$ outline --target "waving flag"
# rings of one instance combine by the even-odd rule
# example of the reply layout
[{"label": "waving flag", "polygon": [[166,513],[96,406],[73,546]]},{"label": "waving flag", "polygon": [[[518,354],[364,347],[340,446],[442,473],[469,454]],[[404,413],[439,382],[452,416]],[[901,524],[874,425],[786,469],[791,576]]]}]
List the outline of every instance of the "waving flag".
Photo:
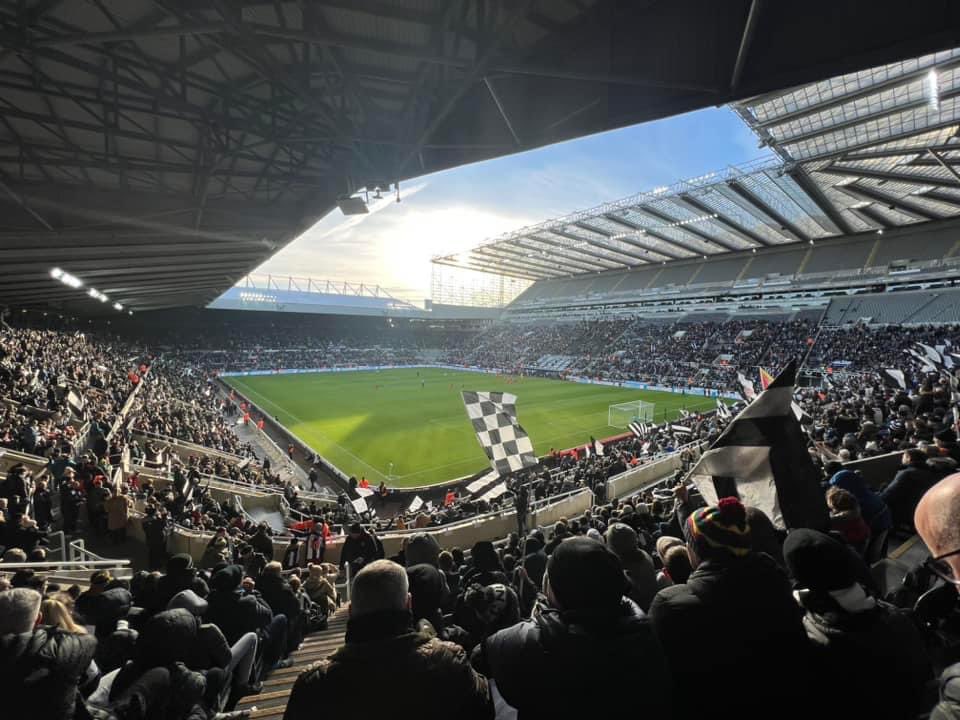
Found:
[{"label": "waving flag", "polygon": [[479,441],[492,467],[501,476],[538,464],[531,441],[525,430],[518,423],[516,411],[516,396],[508,393],[464,391],[461,393],[467,415],[470,419]]},{"label": "waving flag", "polygon": [[767,370],[762,367],[759,367],[759,374],[761,385],[762,390],[766,390],[774,380],[774,377]]},{"label": "waving flag", "polygon": [[688,477],[698,488],[708,504],[715,505],[720,497],[737,495],[745,505],[759,508],[780,528],[808,527],[821,529],[827,526],[828,516],[819,474],[807,451],[806,438],[792,407],[797,362],[791,361],[766,390],[734,419],[694,466]]},{"label": "waving flag", "polygon": [[742,372],[738,372],[737,377],[741,387],[741,394],[748,403],[753,401],[757,396],[753,382],[747,379]]}]

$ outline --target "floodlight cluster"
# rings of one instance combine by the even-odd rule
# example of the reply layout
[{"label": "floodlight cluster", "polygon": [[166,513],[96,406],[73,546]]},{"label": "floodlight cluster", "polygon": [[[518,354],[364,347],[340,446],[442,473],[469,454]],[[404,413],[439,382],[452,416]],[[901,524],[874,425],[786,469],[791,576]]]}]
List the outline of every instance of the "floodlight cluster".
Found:
[{"label": "floodlight cluster", "polygon": [[241,291],[239,294],[240,300],[246,302],[269,302],[273,303],[277,302],[277,297],[273,295],[257,292]]},{"label": "floodlight cluster", "polygon": [[[49,271],[52,278],[74,289],[79,289],[85,286],[82,280],[58,267],[54,267]],[[87,295],[91,298],[103,303],[107,303],[110,299],[106,294],[92,287],[87,289]],[[116,311],[121,312],[125,310],[124,306],[118,302],[114,302],[112,306]],[[133,310],[126,310],[129,315],[133,314]]]}]

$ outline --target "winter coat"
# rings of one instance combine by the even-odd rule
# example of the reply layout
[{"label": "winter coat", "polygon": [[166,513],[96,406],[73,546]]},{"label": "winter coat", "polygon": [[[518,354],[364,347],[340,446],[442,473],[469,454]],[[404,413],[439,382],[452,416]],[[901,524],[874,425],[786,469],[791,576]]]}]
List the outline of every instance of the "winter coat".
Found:
[{"label": "winter coat", "polygon": [[257,589],[266,603],[271,609],[274,614],[284,614],[290,623],[294,623],[299,617],[302,611],[301,602],[287,580],[281,576],[273,574],[262,574],[257,582]]},{"label": "winter coat", "polygon": [[129,513],[132,502],[128,496],[117,494],[105,501],[104,506],[108,519],[108,530],[119,530],[127,528]]},{"label": "winter coat", "polygon": [[533,618],[493,634],[473,650],[472,661],[475,668],[496,683],[497,689],[507,703],[518,710],[518,720],[584,717],[610,718],[623,716],[624,690],[639,703],[644,718],[670,718],[671,684],[665,656],[649,622],[634,602],[624,598],[618,610],[600,612],[545,610]]},{"label": "winter coat", "polygon": [[0,712],[7,718],[30,718],[34,720],[70,720],[74,717],[79,683],[86,673],[95,652],[97,641],[93,636],[68,633],[57,628],[41,626],[27,633],[0,635]]},{"label": "winter coat", "polygon": [[861,514],[870,527],[871,533],[875,536],[891,528],[893,522],[890,510],[879,494],[875,492],[867,486],[862,476],[854,471],[844,470],[837,473],[830,479],[829,484],[847,490],[855,496],[861,506]]},{"label": "winter coat", "polygon": [[253,594],[244,594],[242,590],[223,590],[213,589],[207,599],[208,607],[204,617],[205,621],[217,625],[231,645],[238,641],[246,632],[257,632],[267,627],[272,620],[273,614],[269,606],[263,599]]},{"label": "winter coat", "polygon": [[196,575],[196,571],[192,569],[182,573],[167,574],[160,578],[157,587],[157,593],[150,603],[148,609],[156,611],[165,609],[175,595],[184,590],[193,590],[199,597],[204,598],[209,594],[209,589],[205,581]]},{"label": "winter coat", "polygon": [[362,717],[416,718],[420,720],[466,720],[493,719],[494,715],[487,681],[473,670],[462,648],[415,630],[409,612],[387,612],[353,618],[348,622],[345,645],[333,654],[310,667],[297,679],[290,696],[284,716],[284,720],[313,720],[321,707],[325,717],[356,717],[360,707]]},{"label": "winter coat", "polygon": [[920,498],[941,478],[924,465],[909,465],[899,470],[890,484],[880,493],[880,497],[890,509],[895,525],[913,525],[913,515]]},{"label": "winter coat", "polygon": [[675,715],[679,720],[703,718],[703,698],[731,698],[731,689],[740,687],[744,677],[751,677],[749,690],[733,693],[738,704],[736,714],[740,719],[768,718],[772,707],[798,709],[798,717],[805,717],[801,700],[808,691],[806,677],[809,647],[802,621],[802,611],[793,598],[787,577],[774,561],[764,554],[751,553],[741,559],[704,560],[688,578],[687,582],[662,589],[653,600],[649,613],[655,631],[667,655],[675,686]]},{"label": "winter coat", "polygon": [[642,610],[647,611],[653,598],[657,591],[656,572],[651,558],[648,553],[638,547],[638,537],[636,531],[632,528],[619,523],[608,529],[607,535],[607,543],[610,548],[619,558],[631,585],[629,597],[640,606]]},{"label": "winter coat", "polygon": [[96,636],[100,638],[110,634],[115,628],[118,620],[126,617],[133,603],[132,596],[129,590],[120,585],[115,585],[97,593],[88,590],[79,596],[76,603],[76,610],[86,623],[96,626]]},{"label": "winter coat", "polygon": [[362,559],[364,564],[368,564],[377,558],[378,551],[376,543],[371,535],[364,530],[357,539],[348,535],[344,542],[340,556],[340,566],[341,570],[347,563],[353,563],[358,560]]},{"label": "winter coat", "polygon": [[912,718],[926,708],[922,707],[924,687],[934,677],[921,634],[907,614],[892,607],[878,604],[874,609],[856,613],[834,610],[822,613],[808,611],[804,618],[804,626],[812,645],[814,666],[821,675],[820,687],[827,687],[838,678],[843,679],[843,691],[830,693],[830,713],[841,718],[866,717]]},{"label": "winter coat", "polygon": [[274,548],[273,541],[270,536],[266,535],[265,533],[257,532],[249,539],[249,544],[255,551],[264,555],[268,562],[273,560],[274,556]]}]

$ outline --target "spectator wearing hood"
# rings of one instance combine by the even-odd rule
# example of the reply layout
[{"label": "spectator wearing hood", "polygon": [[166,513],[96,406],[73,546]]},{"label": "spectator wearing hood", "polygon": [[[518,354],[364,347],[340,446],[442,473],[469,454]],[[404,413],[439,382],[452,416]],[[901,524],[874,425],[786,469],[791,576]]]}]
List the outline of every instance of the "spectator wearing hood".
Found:
[{"label": "spectator wearing hood", "polygon": [[[802,614],[792,596],[788,578],[769,556],[754,552],[745,507],[735,498],[722,498],[718,505],[695,510],[685,522],[687,548],[693,571],[685,583],[663,588],[651,603],[650,618],[668,658],[676,689],[676,717],[684,720],[702,717],[701,697],[723,698],[745,678],[750,678],[750,691],[736,694],[736,715],[744,719],[767,718],[772,708],[802,708],[807,691],[808,644],[802,624]],[[690,656],[691,648],[710,647],[710,652],[699,652],[694,660]]]},{"label": "spectator wearing hood", "polygon": [[243,570],[240,565],[230,565],[217,569],[211,578],[211,590],[204,619],[220,628],[228,642],[232,645],[238,642],[247,633],[257,633],[264,668],[268,670],[281,661],[285,654],[288,620],[284,614],[274,615],[269,605],[255,592],[247,592],[242,588]]},{"label": "spectator wearing hood", "polygon": [[630,585],[628,595],[645,613],[649,608],[650,604],[657,591],[656,572],[652,560],[648,554],[638,546],[638,535],[632,527],[622,523],[613,523],[608,529],[606,535],[606,544],[619,558]]},{"label": "spectator wearing hood", "polygon": [[358,523],[354,523],[349,526],[348,535],[341,549],[339,565],[341,573],[348,564],[351,570],[351,574],[356,574],[364,565],[377,559],[378,551],[377,544],[372,536]]},{"label": "spectator wearing hood", "polygon": [[[618,557],[601,543],[588,538],[572,538],[559,544],[550,557],[543,586],[549,605],[531,618],[489,636],[474,649],[471,660],[475,668],[496,683],[496,688],[506,703],[517,710],[521,720],[582,716],[613,717],[622,713],[623,699],[618,693],[588,692],[593,688],[629,687],[632,695],[643,698],[644,715],[653,718],[669,717],[671,686],[666,660],[651,627],[636,604],[624,596],[629,587]],[[604,658],[603,662],[590,662],[588,658]]]},{"label": "spectator wearing hood", "polygon": [[506,585],[509,581],[504,572],[500,558],[492,542],[488,541],[477,541],[471,549],[470,568],[462,575],[461,587],[465,588],[475,584],[485,586],[497,583]]},{"label": "spectator wearing hood", "polygon": [[[492,720],[494,714],[487,681],[472,669],[462,648],[415,629],[410,609],[411,602],[407,574],[401,566],[386,560],[377,560],[365,565],[355,577],[344,646],[300,675],[293,688],[285,712],[285,720],[314,720],[318,708],[331,717],[356,715],[358,696],[362,697],[364,715],[371,717],[415,717],[421,720]],[[370,692],[371,682],[375,682],[376,692]]]},{"label": "spectator wearing hood", "polygon": [[25,588],[14,588],[0,593],[0,691],[4,715],[11,718],[55,718],[59,720],[70,720],[75,716],[79,685],[89,667],[96,648],[96,639],[88,635],[71,633],[56,627],[38,626],[42,597],[36,590]]},{"label": "spectator wearing hood", "polygon": [[834,474],[829,481],[830,486],[842,488],[852,493],[859,503],[862,517],[870,528],[871,539],[865,554],[869,563],[884,555],[887,534],[893,525],[891,512],[879,494],[869,488],[863,478],[857,471],[843,470]]},{"label": "spectator wearing hood", "polygon": [[76,610],[86,624],[94,625],[96,637],[101,640],[107,637],[115,630],[118,621],[127,617],[133,603],[132,595],[125,584],[112,578],[108,571],[97,571],[91,575],[89,588],[76,599]]},{"label": "spectator wearing hood", "polygon": [[257,589],[265,602],[269,605],[274,615],[284,615],[287,619],[287,651],[291,652],[299,646],[307,630],[307,622],[308,616],[300,597],[295,593],[287,579],[283,576],[281,563],[273,561],[267,564],[257,582]]},{"label": "spectator wearing hood", "polygon": [[155,612],[165,609],[175,595],[184,590],[192,590],[200,597],[206,597],[210,591],[204,579],[198,576],[194,564],[193,559],[187,552],[172,556],[167,563],[167,572],[157,583],[155,596],[145,600],[147,609]]},{"label": "spectator wearing hood", "polygon": [[871,597],[858,580],[868,572],[859,557],[838,541],[816,530],[798,529],[789,533],[784,546],[785,561],[798,590],[795,595],[805,612],[803,623],[813,648],[813,661],[825,685],[835,678],[844,678],[844,692],[830,694],[828,714],[835,717],[876,717],[909,718],[921,712],[924,688],[933,676],[922,637],[908,615]]},{"label": "spectator wearing hood", "polygon": [[[440,639],[454,642],[467,650],[471,647],[468,634],[458,626],[446,623],[440,608],[445,595],[446,587],[442,573],[430,564],[419,564],[407,568],[408,585],[411,598],[411,613],[419,629],[434,633]],[[429,625],[420,625],[421,622]]]}]

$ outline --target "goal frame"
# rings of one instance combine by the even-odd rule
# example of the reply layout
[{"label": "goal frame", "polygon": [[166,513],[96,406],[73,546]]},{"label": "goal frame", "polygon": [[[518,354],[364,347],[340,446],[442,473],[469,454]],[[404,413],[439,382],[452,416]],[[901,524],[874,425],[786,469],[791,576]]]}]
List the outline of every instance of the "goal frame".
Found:
[{"label": "goal frame", "polygon": [[608,426],[618,428],[627,428],[631,422],[654,422],[655,404],[647,401],[637,400],[624,403],[612,404],[608,406]]}]

